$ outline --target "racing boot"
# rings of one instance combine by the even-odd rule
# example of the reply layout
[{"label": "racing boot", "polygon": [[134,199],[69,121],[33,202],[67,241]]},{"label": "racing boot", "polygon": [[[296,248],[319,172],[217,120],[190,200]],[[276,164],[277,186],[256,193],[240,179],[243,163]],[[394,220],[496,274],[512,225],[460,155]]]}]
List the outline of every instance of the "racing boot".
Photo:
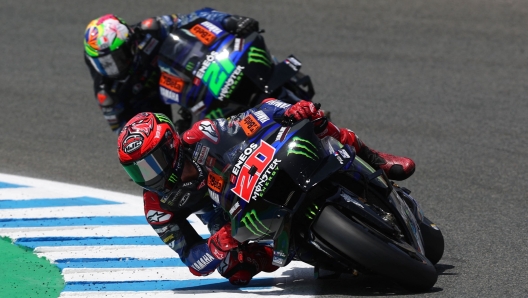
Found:
[{"label": "racing boot", "polygon": [[401,181],[406,179],[414,173],[415,169],[415,162],[409,158],[397,156],[377,151],[370,148],[363,143],[353,131],[345,128],[339,128],[331,122],[328,122],[327,129],[324,133],[325,136],[330,135],[335,137],[343,144],[347,144],[354,147],[357,155],[364,160],[376,170],[381,169],[383,170],[389,179]]},{"label": "racing boot", "polygon": [[272,261],[273,249],[270,247],[262,245],[256,243],[252,243],[237,252],[232,250],[226,258],[222,262],[218,268],[218,271],[223,277],[228,278],[231,284],[239,286],[245,286],[251,281],[252,277],[261,272],[273,272],[279,268],[276,266],[272,265]]},{"label": "racing boot", "polygon": [[304,119],[308,119],[312,121],[314,125],[315,132],[320,138],[331,136],[337,139],[343,144],[347,144],[355,148],[357,156],[363,159],[376,170],[382,169],[390,180],[405,180],[413,174],[415,169],[415,165],[413,161],[406,157],[401,157],[377,151],[370,148],[360,141],[356,134],[351,130],[344,128],[339,128],[334,124],[325,116],[324,111],[320,109],[321,105],[316,103],[305,101],[300,101],[285,110],[284,115],[286,120],[290,119],[294,119],[298,121]]}]

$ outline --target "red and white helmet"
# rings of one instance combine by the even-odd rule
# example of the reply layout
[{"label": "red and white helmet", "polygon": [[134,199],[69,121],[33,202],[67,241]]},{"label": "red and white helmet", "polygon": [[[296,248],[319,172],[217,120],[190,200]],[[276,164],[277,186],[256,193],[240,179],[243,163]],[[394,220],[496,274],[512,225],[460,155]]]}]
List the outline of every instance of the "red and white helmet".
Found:
[{"label": "red and white helmet", "polygon": [[121,164],[133,181],[144,188],[148,190],[156,192],[162,195],[172,190],[176,184],[181,183],[181,176],[183,168],[183,161],[184,155],[182,151],[180,138],[169,118],[163,114],[157,113],[143,112],[138,114],[128,121],[120,133],[118,139],[118,156]]}]

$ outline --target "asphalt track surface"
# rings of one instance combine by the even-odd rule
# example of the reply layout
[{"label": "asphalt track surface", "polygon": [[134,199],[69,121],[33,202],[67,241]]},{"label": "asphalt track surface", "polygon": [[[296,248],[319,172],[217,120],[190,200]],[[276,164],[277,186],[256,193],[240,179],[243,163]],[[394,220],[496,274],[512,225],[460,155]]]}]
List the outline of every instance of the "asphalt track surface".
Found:
[{"label": "asphalt track surface", "polygon": [[[264,29],[268,47],[280,60],[293,52],[303,63],[303,71],[311,75],[317,94],[315,100],[322,103],[337,124],[352,128],[370,147],[413,158],[417,165],[416,173],[402,184],[411,189],[430,217],[442,228],[446,239],[446,251],[437,268],[440,275],[433,291],[417,297],[528,297],[528,238],[527,234],[528,184],[525,180],[528,163],[528,102],[525,97],[528,90],[528,4],[523,0],[368,1],[322,1],[56,1],[2,0],[0,4],[1,45],[0,53],[0,172],[89,186],[136,195],[141,191],[127,179],[116,158],[116,138],[105,123],[93,97],[89,75],[82,58],[82,39],[85,25],[94,18],[111,11],[132,23],[147,17],[166,13],[189,12],[204,6],[257,18]],[[325,297],[407,295],[380,278],[367,276],[352,280],[317,283],[317,294]]]}]

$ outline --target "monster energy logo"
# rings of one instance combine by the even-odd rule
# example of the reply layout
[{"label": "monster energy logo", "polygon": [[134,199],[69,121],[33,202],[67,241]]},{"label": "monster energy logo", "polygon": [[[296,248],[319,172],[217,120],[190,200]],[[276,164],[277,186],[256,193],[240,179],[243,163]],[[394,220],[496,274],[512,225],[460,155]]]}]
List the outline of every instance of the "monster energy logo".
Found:
[{"label": "monster energy logo", "polygon": [[155,115],[159,122],[164,122],[171,123],[171,120],[165,115],[161,113],[157,113],[153,114]]},{"label": "monster energy logo", "polygon": [[263,236],[268,234],[260,229],[267,231],[268,229],[259,219],[254,209],[250,212],[245,214],[241,221],[246,227],[250,232],[258,236]]},{"label": "monster energy logo", "polygon": [[195,65],[195,63],[191,61],[189,61],[186,66],[186,68],[188,71],[192,71],[194,69]]},{"label": "monster energy logo", "polygon": [[317,150],[316,146],[309,141],[298,137],[294,137],[292,143],[290,143],[289,148],[287,152],[287,155],[292,154],[302,155],[313,160],[317,160],[318,156],[314,150]]},{"label": "monster energy logo", "polygon": [[272,66],[271,65],[271,63],[268,58],[267,53],[265,50],[258,48],[254,47],[250,47],[250,49],[248,55],[248,63],[258,63],[263,64],[268,67]]},{"label": "monster energy logo", "polygon": [[[319,208],[318,206],[314,204],[312,207],[309,207],[306,212],[305,214],[309,219],[313,219],[317,214],[319,212]],[[313,210],[312,208],[313,207]]]},{"label": "monster energy logo", "polygon": [[224,115],[221,108],[217,108],[217,109],[211,111],[205,116],[206,118],[213,119],[224,118]]},{"label": "monster energy logo", "polygon": [[172,182],[170,183],[175,183],[177,181],[177,177],[173,172],[168,179],[168,181]]}]

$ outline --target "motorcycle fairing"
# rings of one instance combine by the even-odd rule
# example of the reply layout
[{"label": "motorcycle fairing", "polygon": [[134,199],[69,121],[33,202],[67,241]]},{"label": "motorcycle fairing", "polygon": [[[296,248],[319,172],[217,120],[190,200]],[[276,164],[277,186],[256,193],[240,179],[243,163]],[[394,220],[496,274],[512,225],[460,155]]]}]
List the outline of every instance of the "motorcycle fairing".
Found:
[{"label": "motorcycle fairing", "polygon": [[375,170],[359,157],[356,157],[352,168],[348,170],[351,176],[356,180],[361,181],[366,178],[367,182],[371,184],[375,188],[387,190],[386,201],[388,202],[387,207],[391,209],[391,214],[393,214],[401,224],[408,227],[402,231],[414,248],[419,252],[424,255],[423,240],[420,231],[419,225],[415,216],[409,207],[399,195],[397,190],[388,179],[382,170]]},{"label": "motorcycle fairing", "polygon": [[[198,19],[180,28],[174,29],[161,47],[158,64],[162,72],[182,79],[185,83],[180,93],[160,86],[162,100],[167,104],[178,104],[187,109],[192,111],[196,120],[206,117],[212,119],[220,118],[238,113],[255,104],[258,99],[253,97],[258,93],[263,94],[268,94],[273,91],[295,75],[300,67],[293,57],[289,63],[295,67],[282,66],[275,72],[276,64],[269,52],[262,36],[256,32],[242,39],[225,31],[213,30],[216,38],[210,43],[206,44],[192,32],[197,33],[192,29],[198,26],[205,30],[204,23],[221,28],[220,24],[202,19]],[[279,79],[270,85],[270,79]],[[203,98],[203,101],[196,102],[196,98]],[[183,99],[182,94],[189,94]],[[203,74],[208,70],[207,75]]]},{"label": "motorcycle fairing", "polygon": [[[274,257],[276,263],[285,264],[289,253],[290,215],[292,211],[287,202],[292,196],[295,190],[307,191],[336,171],[349,167],[356,154],[352,147],[342,145],[336,140],[325,139],[323,143],[313,132],[313,124],[306,119],[290,127],[284,127],[273,120],[271,113],[268,118],[258,116],[260,128],[253,136],[247,137],[241,128],[231,135],[228,142],[220,142],[220,147],[205,140],[200,141],[203,145],[210,147],[209,156],[217,160],[213,170],[222,177],[225,185],[222,192],[212,194],[222,206],[231,216],[233,238],[243,242],[249,240],[274,239],[276,247]],[[274,165],[268,173],[269,177],[258,186],[258,180],[249,191],[251,195],[243,199],[231,190],[236,187],[240,177],[231,174],[235,167],[241,168],[255,149],[262,145],[262,141],[275,149],[273,156],[267,158],[267,166]],[[276,199],[275,192],[270,195],[269,190],[284,177],[290,177],[291,183],[286,184],[291,188],[290,196],[286,193],[279,193],[283,198]],[[255,187],[261,187],[257,195],[253,196]],[[267,168],[256,169],[262,174],[266,172]],[[218,163],[220,159],[231,164]],[[241,157],[246,149],[247,156]],[[226,132],[229,125],[224,123]],[[252,164],[245,168],[252,168]]]},{"label": "motorcycle fairing", "polygon": [[[313,133],[313,126],[310,121],[304,120],[289,128],[285,137],[278,134],[282,127],[272,121],[261,127],[259,134],[250,140],[250,145],[261,140],[277,149],[271,160],[276,161],[278,171],[291,178],[293,182],[289,186],[296,190],[300,186],[303,191],[310,189],[336,171],[348,165],[355,155],[353,149],[347,146],[339,148],[342,152],[331,152],[321,144],[321,140]],[[266,182],[264,190],[260,188],[257,196],[253,196],[248,200],[233,195],[232,189],[236,188],[240,178],[230,179],[224,194],[224,200],[220,200],[226,210],[229,210],[232,217],[232,226],[233,236],[240,241],[264,239],[276,239],[277,255],[274,257],[284,265],[289,245],[285,239],[290,239],[286,236],[289,232],[288,220],[291,210],[271,198],[267,198],[268,192],[278,178],[279,174],[272,174]],[[256,188],[251,189],[252,194]],[[253,165],[247,165],[248,169]]]}]

